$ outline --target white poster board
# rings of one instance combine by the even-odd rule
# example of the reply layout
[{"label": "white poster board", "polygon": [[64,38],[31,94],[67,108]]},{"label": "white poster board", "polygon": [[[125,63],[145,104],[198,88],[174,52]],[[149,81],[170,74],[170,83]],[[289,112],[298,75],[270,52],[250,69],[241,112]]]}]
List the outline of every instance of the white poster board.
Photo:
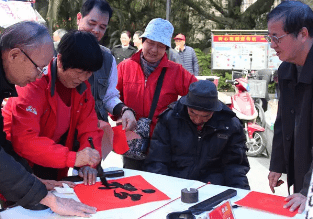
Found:
[{"label": "white poster board", "polygon": [[216,69],[225,70],[229,69],[244,70],[259,70],[269,68],[274,68],[280,64],[277,59],[275,52],[270,48],[268,43],[262,35],[213,35],[212,52],[212,69]]},{"label": "white poster board", "polygon": [[0,1],[0,26],[5,28],[11,25],[21,21],[28,21],[45,22],[43,18],[33,9],[30,2],[12,1],[4,2],[6,1]]},{"label": "white poster board", "polygon": [[275,50],[271,48],[270,49],[270,45],[269,43],[268,56],[268,68],[270,69],[277,70],[278,68],[282,62],[278,57],[276,54]]},{"label": "white poster board", "polygon": [[10,25],[15,23],[15,17],[9,6],[6,2],[0,1],[0,25],[1,27],[5,27],[10,26]]}]

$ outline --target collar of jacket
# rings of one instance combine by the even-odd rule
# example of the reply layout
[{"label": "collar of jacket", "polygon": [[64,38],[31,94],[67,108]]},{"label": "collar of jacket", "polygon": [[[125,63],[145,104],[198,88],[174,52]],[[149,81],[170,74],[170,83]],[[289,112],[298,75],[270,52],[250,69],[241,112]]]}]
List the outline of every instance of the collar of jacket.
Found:
[{"label": "collar of jacket", "polygon": [[[309,84],[311,84],[313,80],[313,75],[311,72],[313,68],[313,46],[312,46],[308,54],[305,62],[302,69],[298,82]],[[282,79],[290,80],[294,80],[297,76],[296,71],[297,73],[296,65],[292,63],[289,63],[289,69],[285,69],[288,71],[284,71],[282,74]]]},{"label": "collar of jacket", "polygon": [[[55,86],[57,74],[57,58],[55,58],[50,62],[49,66],[50,66],[47,77],[49,78],[50,82],[51,96],[54,96],[55,90]],[[85,83],[86,82],[82,82],[79,86],[76,87],[77,92],[81,95],[87,88],[87,87]]]},{"label": "collar of jacket", "polygon": [[[165,52],[164,56],[162,58],[160,63],[157,67],[156,69],[165,67],[169,67],[169,62],[166,52]],[[131,57],[130,59],[138,63],[139,65],[140,63],[140,55],[142,51],[142,49],[141,49],[132,56]]]},{"label": "collar of jacket", "polygon": [[[130,44],[129,43],[128,47],[124,47],[131,50],[136,50],[134,51],[138,50]],[[113,46],[113,48],[123,48],[122,44],[117,45]]]},{"label": "collar of jacket", "polygon": [[[4,70],[3,68],[2,59],[0,59],[0,94],[1,94],[3,98],[13,97],[17,97],[17,92],[15,88],[15,85],[10,83],[8,83],[10,82],[6,79]],[[1,57],[1,52],[0,55]]]},{"label": "collar of jacket", "polygon": [[[209,121],[204,124],[204,127],[209,127],[215,129],[221,130],[222,129],[226,129],[225,123],[220,121],[230,120],[231,118],[236,116],[234,112],[233,113],[231,109],[224,104],[223,103],[223,107],[221,111],[214,112],[214,113],[212,117]],[[174,115],[176,118],[180,118],[192,123],[193,124],[189,117],[187,110],[187,106],[186,106],[182,104],[181,103],[179,99],[173,107]]]}]

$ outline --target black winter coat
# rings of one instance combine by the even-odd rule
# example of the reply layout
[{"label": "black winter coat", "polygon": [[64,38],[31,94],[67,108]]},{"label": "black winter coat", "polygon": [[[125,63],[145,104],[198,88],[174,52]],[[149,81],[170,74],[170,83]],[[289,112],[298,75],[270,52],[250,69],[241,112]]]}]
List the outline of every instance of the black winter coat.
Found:
[{"label": "black winter coat", "polygon": [[296,65],[291,63],[283,62],[278,69],[278,82],[280,93],[277,118],[274,127],[274,135],[272,149],[272,153],[270,165],[270,171],[281,173],[287,173],[288,186],[294,185],[294,192],[307,196],[313,165],[313,157],[312,153],[313,145],[313,47],[311,47],[302,70],[298,75]]},{"label": "black winter coat", "polygon": [[214,184],[246,189],[250,189],[246,175],[250,168],[246,154],[245,137],[242,125],[239,120],[231,110],[225,104],[220,112],[214,112],[213,117],[203,126],[202,131],[198,131],[196,126],[190,119],[186,107],[178,101],[175,105],[161,114],[153,134],[148,156],[146,160],[144,170],[151,172],[188,179],[197,180],[201,181],[205,183],[210,182]]},{"label": "black winter coat", "polygon": [[[47,191],[46,186],[24,168],[30,169],[27,163],[24,163],[25,160],[19,157],[14,151],[12,146],[10,142],[6,140],[6,135],[3,129],[3,117],[0,113],[0,192],[7,200],[15,203],[24,207],[24,208],[37,209],[39,202],[47,195]],[[5,77],[4,71],[2,66],[2,62],[0,59],[0,103],[2,103],[3,99],[9,97],[13,96],[17,96],[16,90],[14,85],[9,83]],[[22,163],[25,167],[20,164]]]},{"label": "black winter coat", "polygon": [[117,65],[124,60],[130,57],[134,54],[136,53],[137,49],[133,47],[130,44],[129,47],[125,50],[123,50],[122,45],[117,45],[116,47],[115,45],[111,51],[112,55],[115,57]]}]

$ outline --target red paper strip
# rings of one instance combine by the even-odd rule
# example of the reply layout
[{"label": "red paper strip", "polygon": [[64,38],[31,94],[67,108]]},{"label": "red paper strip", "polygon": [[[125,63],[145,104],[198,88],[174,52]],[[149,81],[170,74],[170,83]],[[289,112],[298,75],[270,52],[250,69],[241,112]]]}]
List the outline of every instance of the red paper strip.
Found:
[{"label": "red paper strip", "polygon": [[[146,203],[150,202],[166,200],[170,199],[168,196],[150,184],[142,177],[138,175],[138,176],[127,177],[122,179],[112,180],[108,181],[109,183],[116,182],[123,184],[129,183],[133,185],[133,186],[139,190],[131,192],[120,188],[116,189],[102,190],[98,189],[98,187],[104,187],[99,181],[94,185],[89,185],[79,184],[74,187],[75,192],[81,202],[87,205],[96,207],[98,211],[120,208],[129,207]],[[120,199],[114,196],[114,190],[117,192],[126,192],[130,194],[142,194],[141,199],[137,201],[132,201],[130,197],[128,197],[125,199]],[[155,193],[145,193],[141,191],[144,189],[151,189],[155,190]]]},{"label": "red paper strip", "polygon": [[266,211],[272,213],[289,217],[294,217],[297,213],[297,209],[295,212],[291,212],[287,209],[283,208],[283,207],[287,202],[285,201],[285,197],[274,195],[251,191],[249,194],[242,199],[236,202],[237,205],[239,205],[256,209]]},{"label": "red paper strip", "polygon": [[126,130],[122,130],[122,125],[120,125],[112,128],[114,133],[113,140],[113,148],[114,152],[118,154],[122,154],[126,153],[129,149],[129,145],[128,147],[125,131]]}]

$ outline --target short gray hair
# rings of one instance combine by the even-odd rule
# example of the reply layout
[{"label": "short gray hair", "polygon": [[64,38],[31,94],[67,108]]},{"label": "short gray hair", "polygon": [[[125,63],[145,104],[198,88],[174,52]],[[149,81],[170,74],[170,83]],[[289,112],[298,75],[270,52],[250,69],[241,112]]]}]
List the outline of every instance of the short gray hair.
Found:
[{"label": "short gray hair", "polygon": [[18,48],[24,49],[25,47],[41,45],[46,42],[48,41],[46,40],[53,42],[48,30],[44,25],[35,22],[29,21],[24,21],[12,25],[6,28],[1,35],[0,42],[1,53],[9,49]]},{"label": "short gray hair", "polygon": [[55,35],[59,36],[60,39],[68,32],[64,29],[60,29],[56,30],[53,34],[57,34]]}]

